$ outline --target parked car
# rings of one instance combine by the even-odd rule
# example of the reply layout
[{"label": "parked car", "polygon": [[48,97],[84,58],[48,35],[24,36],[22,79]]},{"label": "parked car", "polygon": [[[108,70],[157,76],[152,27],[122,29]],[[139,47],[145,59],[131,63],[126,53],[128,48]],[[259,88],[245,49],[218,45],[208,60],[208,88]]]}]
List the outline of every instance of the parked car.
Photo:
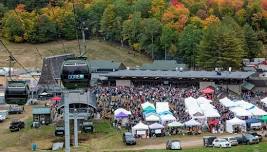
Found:
[{"label": "parked car", "polygon": [[247,133],[250,134],[258,138],[260,143],[262,140],[262,135],[261,135],[256,132],[251,132]]},{"label": "parked car", "polygon": [[236,137],[236,138],[238,142],[238,144],[254,144],[259,143],[259,139],[256,137],[250,134],[243,134],[243,135]]},{"label": "parked car", "polygon": [[60,126],[58,126],[57,128],[56,126],[55,132],[55,136],[64,136],[65,132],[64,127]]},{"label": "parked car", "polygon": [[16,106],[13,105],[9,107],[9,109],[8,113],[11,114],[22,114],[23,113],[23,109],[21,107],[14,105]]},{"label": "parked car", "polygon": [[123,132],[123,136],[122,139],[123,137],[123,142],[127,145],[136,145],[136,140],[133,135],[133,134],[129,132],[125,132],[124,134]]},{"label": "parked car", "polygon": [[5,119],[9,118],[8,117],[8,110],[0,110],[0,116],[1,114],[4,118]]},{"label": "parked car", "polygon": [[227,138],[223,138],[225,139],[232,144],[231,145],[231,146],[235,146],[238,145],[238,142],[236,138],[232,137],[225,137]]},{"label": "parked car", "polygon": [[168,140],[166,143],[166,150],[182,150],[182,148],[180,140]]},{"label": "parked car", "polygon": [[90,122],[87,121],[83,122],[82,126],[82,130],[86,133],[92,132],[90,133],[94,132],[94,129],[93,122]]},{"label": "parked car", "polygon": [[213,142],[213,147],[215,147],[226,148],[231,147],[231,143],[225,139],[215,139]]},{"label": "parked car", "polygon": [[6,119],[5,116],[1,115],[0,116],[0,122],[2,122]]},{"label": "parked car", "polygon": [[213,145],[213,143],[212,145],[213,141],[218,137],[212,136],[204,136],[203,139],[203,145],[206,147],[212,147]]},{"label": "parked car", "polygon": [[19,131],[23,128],[25,127],[25,123],[22,121],[18,120],[14,120],[10,123],[9,130],[12,132]]}]

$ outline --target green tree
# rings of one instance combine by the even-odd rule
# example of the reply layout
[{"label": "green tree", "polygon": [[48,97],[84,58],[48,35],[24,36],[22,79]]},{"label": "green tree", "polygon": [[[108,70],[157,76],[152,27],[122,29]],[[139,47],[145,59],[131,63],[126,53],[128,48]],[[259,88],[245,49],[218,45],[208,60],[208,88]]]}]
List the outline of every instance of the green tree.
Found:
[{"label": "green tree", "polygon": [[8,40],[16,42],[20,42],[24,41],[24,39],[25,27],[20,17],[21,16],[15,15],[17,14],[13,11],[9,11],[8,15],[6,15],[3,19],[3,36],[7,38]]},{"label": "green tree", "polygon": [[251,59],[252,58],[258,57],[256,56],[262,51],[263,47],[262,42],[261,43],[258,39],[257,33],[252,29],[252,27],[247,24],[244,27],[245,43],[245,50],[247,57]]},{"label": "green tree", "polygon": [[194,25],[189,24],[189,25],[186,26],[183,32],[179,35],[178,48],[179,51],[178,56],[183,58],[184,62],[190,66],[190,67],[195,68],[195,59],[197,55],[197,48],[202,38],[202,33],[203,35],[202,29],[201,29]]},{"label": "green tree", "polygon": [[[171,50],[170,47],[176,43],[175,41],[177,40],[177,35],[176,31],[170,28],[165,25],[163,25],[162,28],[162,30],[160,38],[160,43],[164,51],[164,57],[166,61],[168,54],[168,53],[175,52],[173,51],[169,51]],[[175,53],[176,55],[176,50]],[[174,50],[173,48],[172,50]]]},{"label": "green tree", "polygon": [[200,67],[206,69],[213,69],[216,67],[221,67],[225,69],[228,69],[228,67],[232,67],[235,69],[239,69],[241,65],[241,61],[245,54],[244,53],[244,42],[240,35],[239,37],[238,35],[239,33],[235,31],[231,24],[225,24],[221,23],[221,24],[210,25],[204,33],[202,40],[200,42],[198,54],[197,58],[197,62]]},{"label": "green tree", "polygon": [[73,13],[69,12],[66,12],[60,16],[59,23],[60,21],[59,30],[61,31],[58,31],[62,34],[62,38],[69,40],[76,39],[76,31],[75,18]]},{"label": "green tree", "polygon": [[129,19],[124,21],[123,24],[123,30],[122,32],[123,36],[123,40],[128,42],[129,45],[134,49],[136,48],[133,46],[139,46],[139,44],[136,45],[136,42],[137,44],[139,40],[139,36],[141,32],[141,23],[142,19],[141,14],[140,12],[134,12],[133,15],[131,15]]},{"label": "green tree", "polygon": [[157,44],[159,44],[159,40],[161,31],[161,25],[160,21],[155,18],[144,18],[141,24],[142,30],[141,37],[139,40],[140,43],[142,48],[146,50],[149,54],[151,54],[153,60],[155,56],[155,51],[157,51],[158,50],[160,46]]},{"label": "green tree", "polygon": [[100,22],[101,28],[101,30],[104,36],[107,40],[114,40],[115,35],[113,34],[118,34],[114,32],[114,29],[117,27],[113,27],[115,21],[116,15],[115,9],[114,5],[110,4],[111,5],[108,5],[104,12]]},{"label": "green tree", "polygon": [[89,28],[91,35],[99,36],[100,26],[101,25],[100,22],[103,14],[106,8],[110,3],[111,5],[111,0],[93,0],[93,1],[87,9],[86,7],[86,14],[87,14],[85,22],[87,27]]},{"label": "green tree", "polygon": [[135,0],[132,6],[134,12],[141,12],[141,16],[144,18],[150,17],[149,16],[150,14],[149,13],[151,9],[151,0]]},{"label": "green tree", "polygon": [[44,15],[40,15],[42,16],[37,17],[36,23],[34,27],[31,31],[28,36],[28,41],[32,43],[41,43],[50,41],[55,39],[57,35],[56,24],[49,19],[48,16]]}]

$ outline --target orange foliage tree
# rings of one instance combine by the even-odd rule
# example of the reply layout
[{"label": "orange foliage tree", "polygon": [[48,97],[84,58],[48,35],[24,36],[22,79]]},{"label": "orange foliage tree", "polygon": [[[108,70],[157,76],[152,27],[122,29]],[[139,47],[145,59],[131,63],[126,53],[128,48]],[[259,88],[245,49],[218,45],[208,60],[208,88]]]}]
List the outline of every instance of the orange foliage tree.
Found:
[{"label": "orange foliage tree", "polygon": [[171,5],[164,13],[161,20],[162,20],[163,24],[164,24],[170,28],[175,30],[179,32],[182,31],[188,20],[189,15],[190,13],[188,9],[181,3],[176,0],[172,0],[171,3]]}]

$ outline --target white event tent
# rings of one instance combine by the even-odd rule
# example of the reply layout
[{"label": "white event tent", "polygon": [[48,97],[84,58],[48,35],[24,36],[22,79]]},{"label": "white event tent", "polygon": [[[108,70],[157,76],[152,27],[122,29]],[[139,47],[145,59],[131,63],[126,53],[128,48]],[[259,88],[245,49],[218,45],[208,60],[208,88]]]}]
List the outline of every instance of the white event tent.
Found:
[{"label": "white event tent", "polygon": [[139,123],[132,127],[132,132],[135,136],[135,134],[140,135],[146,135],[147,131],[148,131],[149,127],[140,121]]},{"label": "white event tent", "polygon": [[156,111],[158,114],[163,112],[170,111],[168,102],[156,102]]},{"label": "white event tent", "polygon": [[176,121],[176,119],[173,115],[169,114],[165,115],[161,115],[160,117],[161,121],[161,123],[168,122]]},{"label": "white event tent", "polygon": [[183,127],[185,125],[181,123],[176,121],[174,121],[170,123],[169,122],[168,127]]},{"label": "white event tent", "polygon": [[158,123],[154,123],[150,125],[149,124],[149,129],[163,129],[164,127],[164,126]]},{"label": "white event tent", "polygon": [[195,120],[193,119],[190,120],[184,123],[185,125],[185,126],[189,127],[196,126],[200,126],[201,124]]},{"label": "white event tent", "polygon": [[246,129],[246,122],[245,121],[235,117],[236,118],[230,119],[232,120],[227,120],[226,123],[226,131],[230,133],[233,133],[234,129],[233,127],[236,126],[241,126],[245,129],[244,130],[246,130],[245,127]]},{"label": "white event tent", "polygon": [[241,107],[233,107],[228,110],[232,111],[235,115],[236,116],[241,117],[245,117],[245,116],[249,117],[252,116],[252,113],[246,110]]},{"label": "white event tent", "polygon": [[156,113],[152,113],[145,116],[145,121],[150,122],[156,122],[160,121],[160,118]]}]

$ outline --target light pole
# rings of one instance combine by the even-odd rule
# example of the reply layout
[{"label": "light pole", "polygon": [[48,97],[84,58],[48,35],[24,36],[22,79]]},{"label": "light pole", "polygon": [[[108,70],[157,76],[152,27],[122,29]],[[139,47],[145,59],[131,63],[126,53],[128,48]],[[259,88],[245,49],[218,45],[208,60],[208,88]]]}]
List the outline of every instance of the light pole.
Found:
[{"label": "light pole", "polygon": [[69,120],[69,100],[68,95],[70,94],[66,91],[65,93],[64,91],[64,121],[65,137],[65,152],[70,152],[70,135]]},{"label": "light pole", "polygon": [[76,108],[75,107],[73,115],[74,119],[74,147],[78,147],[78,120],[77,122],[78,116],[78,112]]}]

